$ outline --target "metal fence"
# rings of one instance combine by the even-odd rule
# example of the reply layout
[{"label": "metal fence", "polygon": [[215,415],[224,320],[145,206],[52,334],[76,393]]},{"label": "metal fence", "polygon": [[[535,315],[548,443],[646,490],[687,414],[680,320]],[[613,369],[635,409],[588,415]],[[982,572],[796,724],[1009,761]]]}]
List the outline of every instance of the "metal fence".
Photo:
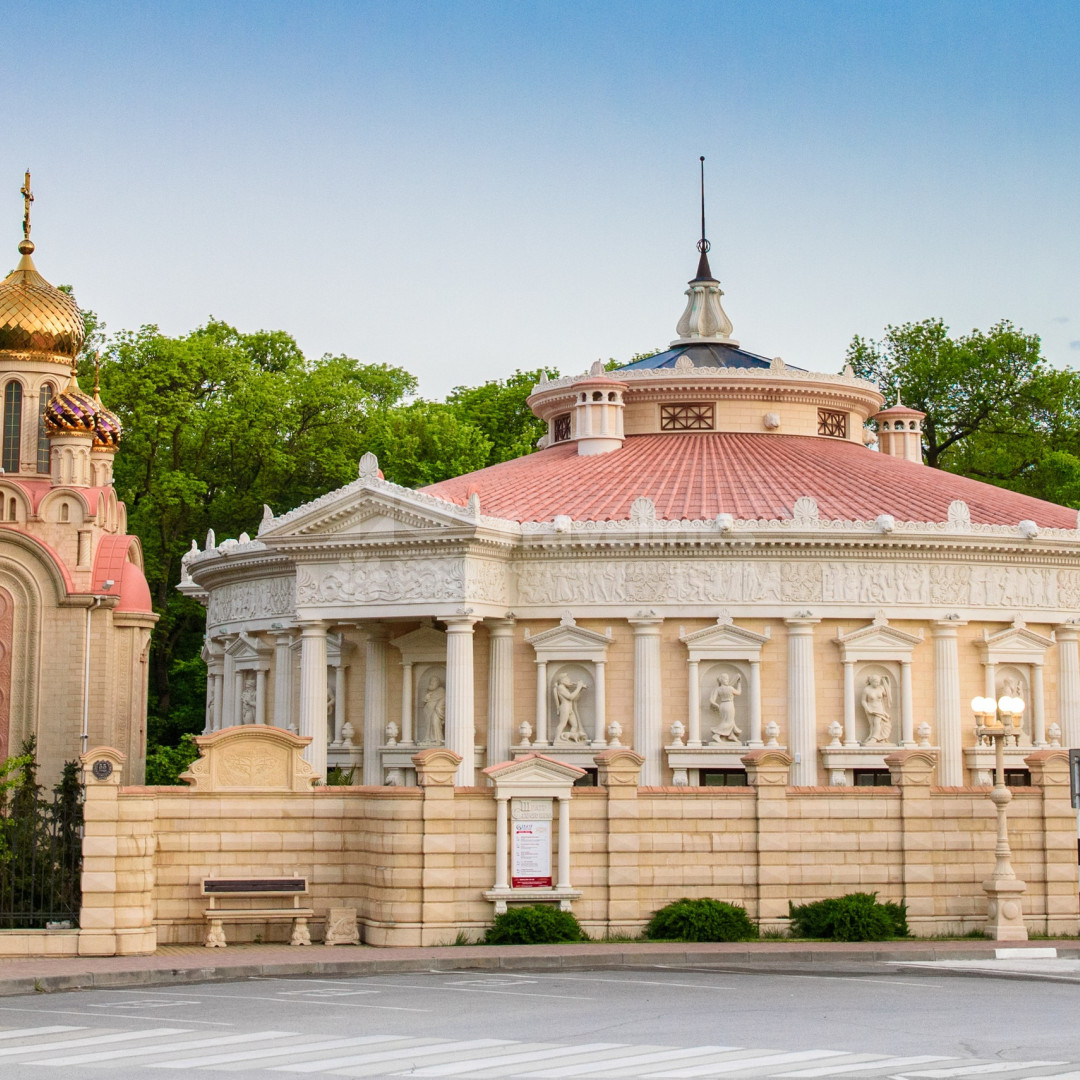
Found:
[{"label": "metal fence", "polygon": [[0,808],[0,929],[56,929],[77,927],[81,900],[81,883],[83,816],[83,788],[66,777],[64,782],[49,796],[36,789],[15,789]]}]

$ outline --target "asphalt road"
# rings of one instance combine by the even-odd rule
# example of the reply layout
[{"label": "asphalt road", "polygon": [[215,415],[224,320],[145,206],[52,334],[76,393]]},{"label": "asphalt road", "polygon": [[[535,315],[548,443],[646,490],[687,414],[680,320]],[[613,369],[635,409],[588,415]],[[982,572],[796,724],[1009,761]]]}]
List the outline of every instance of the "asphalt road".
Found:
[{"label": "asphalt road", "polygon": [[307,1075],[565,1079],[569,1078],[814,1077],[1050,1077],[1080,1080],[1080,986],[1039,981],[984,979],[869,967],[864,975],[778,974],[662,969],[523,974],[455,972],[346,978],[271,978],[146,990],[105,990],[6,998],[0,1002],[0,1076],[3,1080],[167,1077],[179,1070],[195,1076],[257,1080]]}]

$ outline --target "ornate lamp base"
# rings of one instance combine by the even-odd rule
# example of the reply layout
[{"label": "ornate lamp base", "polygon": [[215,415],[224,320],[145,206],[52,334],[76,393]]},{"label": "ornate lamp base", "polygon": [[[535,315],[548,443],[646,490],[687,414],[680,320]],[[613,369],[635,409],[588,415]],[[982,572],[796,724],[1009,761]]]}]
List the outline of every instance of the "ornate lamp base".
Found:
[{"label": "ornate lamp base", "polygon": [[987,914],[986,931],[989,937],[999,941],[1028,941],[1028,935],[1023,915],[1022,895],[1026,889],[1026,882],[1014,879],[990,879],[983,882],[983,887],[988,896],[989,901]]}]

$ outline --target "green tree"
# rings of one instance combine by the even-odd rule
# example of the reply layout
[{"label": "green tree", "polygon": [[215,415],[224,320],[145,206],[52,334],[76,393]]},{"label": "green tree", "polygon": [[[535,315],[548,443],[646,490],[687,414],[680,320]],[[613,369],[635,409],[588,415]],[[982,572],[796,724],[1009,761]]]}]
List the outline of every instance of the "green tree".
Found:
[{"label": "green tree", "polygon": [[534,387],[545,372],[549,378],[558,378],[558,371],[548,368],[515,373],[505,380],[493,380],[476,387],[457,386],[450,392],[446,402],[463,421],[477,429],[489,440],[490,448],[483,465],[491,465],[523,456],[533,451],[536,443],[546,432],[548,425],[533,414],[526,402]]},{"label": "green tree", "polygon": [[1080,374],[1052,369],[1042,357],[1040,339],[1002,320],[986,332],[979,330],[953,338],[941,319],[928,319],[921,322],[887,327],[882,341],[854,337],[845,357],[858,375],[876,382],[891,405],[899,393],[903,403],[925,412],[924,455],[927,464],[1034,494],[1046,467],[1040,464],[1056,445],[1076,446],[1080,397]]}]

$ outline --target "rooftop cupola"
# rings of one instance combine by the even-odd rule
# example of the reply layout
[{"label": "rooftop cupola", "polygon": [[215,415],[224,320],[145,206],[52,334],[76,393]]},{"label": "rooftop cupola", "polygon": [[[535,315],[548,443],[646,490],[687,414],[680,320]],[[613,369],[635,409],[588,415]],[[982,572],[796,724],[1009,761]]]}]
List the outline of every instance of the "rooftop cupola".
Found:
[{"label": "rooftop cupola", "polygon": [[708,255],[711,245],[705,234],[704,176],[703,168],[704,157],[701,157],[701,237],[696,246],[700,254],[696,276],[688,282],[687,305],[676,327],[677,338],[671,342],[672,346],[691,344],[722,344],[737,346],[738,342],[732,338],[733,324],[722,307],[721,299],[724,294],[718,280],[714,278],[709,264]]},{"label": "rooftop cupola", "polygon": [[577,454],[584,456],[606,453],[620,448],[624,440],[623,419],[623,398],[624,384],[604,374],[601,363],[597,360],[588,376],[572,384],[575,395],[571,419],[572,423],[571,438],[577,440]]},{"label": "rooftop cupola", "polygon": [[902,404],[898,389],[896,405],[879,412],[872,417],[878,423],[878,440],[880,452],[917,463],[922,463],[922,422],[925,418],[925,413]]}]

